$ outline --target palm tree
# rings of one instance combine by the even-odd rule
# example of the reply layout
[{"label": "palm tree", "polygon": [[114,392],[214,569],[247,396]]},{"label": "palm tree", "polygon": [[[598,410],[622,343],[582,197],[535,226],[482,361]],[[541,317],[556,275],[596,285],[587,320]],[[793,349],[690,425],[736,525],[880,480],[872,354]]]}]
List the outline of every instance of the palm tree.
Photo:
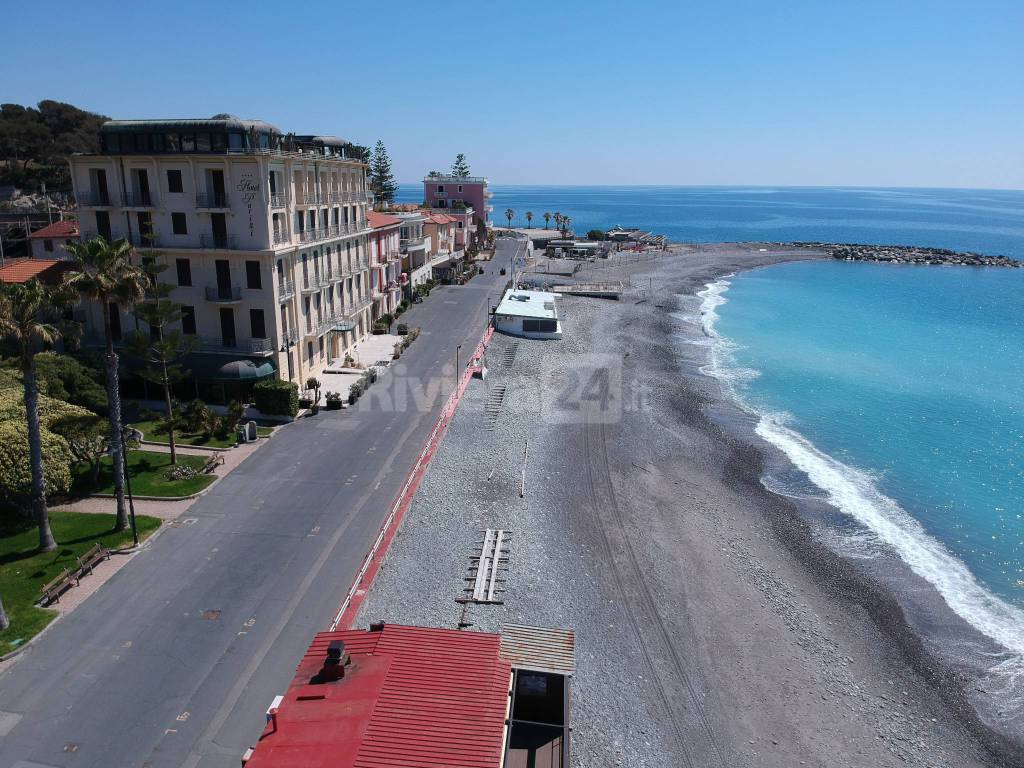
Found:
[{"label": "palm tree", "polygon": [[105,342],[106,386],[109,406],[108,411],[111,431],[110,450],[117,506],[116,531],[127,529],[128,521],[124,500],[124,467],[118,367],[119,358],[114,349],[111,319],[111,301],[121,306],[132,306],[143,298],[148,284],[148,277],[142,269],[130,263],[133,247],[124,238],[109,242],[100,235],[86,242],[69,244],[65,247],[79,263],[76,270],[66,273],[66,282],[82,296],[99,302],[103,313]]},{"label": "palm tree", "polygon": [[528,211],[524,214],[528,224],[528,228],[531,228],[531,223],[534,216],[533,212],[532,211]]},{"label": "palm tree", "polygon": [[563,233],[563,237],[567,237],[570,228],[571,222],[571,217],[567,216],[563,216],[562,219]]},{"label": "palm tree", "polygon": [[509,224],[509,228],[511,228],[513,218],[515,214],[514,210],[510,208],[505,210],[505,215],[507,219]]},{"label": "palm tree", "polygon": [[560,229],[561,225],[562,215],[561,213],[556,211],[554,217],[556,229]]},{"label": "palm tree", "polygon": [[16,283],[2,284],[0,291],[0,335],[12,342],[16,349],[24,386],[31,478],[30,507],[39,529],[39,551],[46,552],[57,549],[48,519],[39,407],[39,389],[36,375],[35,356],[47,345],[53,343],[62,336],[61,330],[52,323],[56,310],[70,304],[70,292],[65,289],[46,286],[36,278],[22,284]]},{"label": "palm tree", "polygon": [[543,217],[545,221],[545,229],[549,229],[549,224],[552,217],[551,212],[544,212]]}]

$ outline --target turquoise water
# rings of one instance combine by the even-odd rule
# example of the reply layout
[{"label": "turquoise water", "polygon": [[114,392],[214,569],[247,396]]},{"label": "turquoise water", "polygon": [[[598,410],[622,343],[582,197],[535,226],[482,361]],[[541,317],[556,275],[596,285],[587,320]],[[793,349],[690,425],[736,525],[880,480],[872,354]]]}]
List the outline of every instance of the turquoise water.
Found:
[{"label": "turquoise water", "polygon": [[[492,220],[499,225],[506,225],[505,209],[513,208],[515,225],[526,226],[525,211],[534,212],[534,227],[543,227],[542,213],[558,211],[571,216],[577,233],[618,224],[639,227],[667,235],[671,240],[688,242],[779,241],[811,240],[935,246],[1024,259],[1024,191],[990,190],[752,187],[608,186],[506,186],[492,178],[493,205]],[[423,201],[423,183],[400,185],[398,200],[405,202]]]},{"label": "turquoise water", "polygon": [[757,432],[780,448],[875,545],[897,553],[916,572],[931,582],[954,611],[1017,654],[1024,653],[1024,270],[905,266],[823,262],[784,264],[740,274],[713,285],[703,292],[704,325],[715,342],[708,371],[726,381],[733,393],[761,415]]}]

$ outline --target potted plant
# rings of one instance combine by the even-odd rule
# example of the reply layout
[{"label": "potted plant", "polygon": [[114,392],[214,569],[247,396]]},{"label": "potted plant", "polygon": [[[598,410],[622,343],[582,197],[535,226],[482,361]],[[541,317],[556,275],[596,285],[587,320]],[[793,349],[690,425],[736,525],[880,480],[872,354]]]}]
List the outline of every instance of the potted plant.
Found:
[{"label": "potted plant", "polygon": [[350,385],[349,394],[349,406],[354,405],[362,393],[362,384],[358,381]]},{"label": "potted plant", "polygon": [[317,414],[319,409],[320,393],[321,383],[314,377],[310,377],[306,382],[306,389],[312,391],[313,395],[311,399],[309,397],[310,403],[309,407],[313,415]]},{"label": "potted plant", "polygon": [[397,334],[401,336],[405,336],[409,331],[409,326],[405,323],[399,323],[396,328]]},{"label": "potted plant", "polygon": [[325,395],[325,406],[327,410],[338,410],[342,408],[342,401],[340,393],[329,391]]}]

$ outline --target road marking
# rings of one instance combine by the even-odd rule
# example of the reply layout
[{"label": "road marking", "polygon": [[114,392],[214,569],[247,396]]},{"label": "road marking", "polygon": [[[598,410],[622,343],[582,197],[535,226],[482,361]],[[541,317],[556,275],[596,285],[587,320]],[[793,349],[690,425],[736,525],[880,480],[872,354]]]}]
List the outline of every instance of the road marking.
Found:
[{"label": "road marking", "polygon": [[183,711],[180,715],[177,716],[176,720],[180,722],[184,722],[188,720],[191,714],[187,711]]}]

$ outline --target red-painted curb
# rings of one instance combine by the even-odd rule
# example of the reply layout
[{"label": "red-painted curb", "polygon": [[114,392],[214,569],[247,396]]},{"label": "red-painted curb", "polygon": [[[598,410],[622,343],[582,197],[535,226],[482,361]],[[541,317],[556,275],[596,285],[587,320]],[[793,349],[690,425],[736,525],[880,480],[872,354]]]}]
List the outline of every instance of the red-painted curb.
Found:
[{"label": "red-painted curb", "polygon": [[381,564],[422,479],[433,455],[475,371],[479,369],[479,363],[494,333],[494,328],[489,326],[483,335],[470,362],[444,406],[435,425],[410,473],[398,494],[389,514],[385,519],[355,579],[328,631],[335,631],[338,627],[350,628]]}]

